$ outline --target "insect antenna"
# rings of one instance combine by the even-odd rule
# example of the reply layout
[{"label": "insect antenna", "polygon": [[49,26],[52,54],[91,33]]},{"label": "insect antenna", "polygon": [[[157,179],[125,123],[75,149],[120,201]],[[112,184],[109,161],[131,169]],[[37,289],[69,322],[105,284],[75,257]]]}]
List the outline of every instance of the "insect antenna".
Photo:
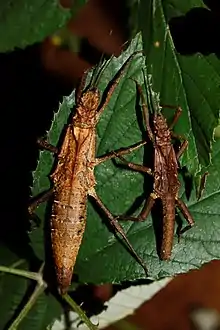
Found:
[{"label": "insect antenna", "polygon": [[[105,56],[103,52],[100,58],[99,62],[95,67],[92,76],[91,81],[89,85],[89,88],[96,87],[96,89],[98,85],[100,80],[103,73],[106,69],[110,63],[114,56],[114,54],[112,54],[109,58],[105,59]],[[127,40],[121,47],[124,48],[124,47],[128,42]],[[113,31],[110,31],[110,35],[112,32]],[[100,67],[101,65],[101,69]]]},{"label": "insect antenna", "polygon": [[102,68],[103,64],[104,60],[105,62],[104,54],[103,52],[99,60],[99,61],[95,66],[93,70],[93,71],[90,83],[89,86],[90,84],[90,88],[95,86],[95,82],[97,78],[97,76],[99,75],[100,65]]},{"label": "insect antenna", "polygon": [[152,102],[151,91],[151,83],[150,78],[148,72],[146,75],[143,68],[142,70],[144,83],[144,85],[146,92],[147,102],[149,111],[152,115],[153,104]]},{"label": "insect antenna", "polygon": [[[94,74],[91,80],[90,87],[95,87],[97,88],[99,82],[102,74],[103,72],[107,67],[111,60],[114,56],[113,54],[107,59],[104,58],[104,54],[103,52],[99,62],[96,66],[94,70]],[[123,47],[127,42],[126,42],[121,46]],[[112,33],[112,29],[110,32],[110,36]],[[99,70],[100,65],[101,67]],[[102,66],[101,65],[102,63]]]},{"label": "insect antenna", "polygon": [[[87,86],[86,88],[87,90],[93,88],[91,87],[96,87],[97,83],[97,79],[98,79],[100,75],[99,71],[103,72],[103,67],[105,66],[105,62],[103,63],[102,63],[104,59],[104,55],[103,52],[100,58],[99,63],[95,65],[92,75],[91,80],[87,85],[87,80],[88,76],[90,70],[89,69],[85,71],[79,83],[77,84],[76,89],[75,96],[75,100],[76,104],[78,104],[81,98],[84,91],[86,84]],[[99,69],[99,66],[101,66],[101,69]]]},{"label": "insect antenna", "polygon": [[149,112],[152,114],[157,115],[161,113],[161,108],[159,102],[159,98],[158,93],[154,92],[152,88],[152,75],[147,72],[146,71],[146,75],[143,68],[142,70],[144,78],[144,84],[146,92],[147,98],[147,103],[149,107]]},{"label": "insect antenna", "polygon": [[101,67],[99,70],[99,64],[96,70],[97,76],[95,76],[93,82],[91,82],[91,86],[97,88],[98,85],[102,75],[104,71],[105,71],[114,55],[111,55],[111,57],[103,62]]}]

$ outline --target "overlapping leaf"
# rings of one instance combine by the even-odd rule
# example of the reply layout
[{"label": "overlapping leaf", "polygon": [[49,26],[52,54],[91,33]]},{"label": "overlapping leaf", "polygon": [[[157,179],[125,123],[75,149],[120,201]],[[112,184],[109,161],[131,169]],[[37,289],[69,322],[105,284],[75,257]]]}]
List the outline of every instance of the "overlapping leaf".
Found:
[{"label": "overlapping leaf", "polygon": [[[14,320],[28,301],[28,297],[31,293],[34,287],[33,286],[34,282],[22,277],[11,274],[0,272],[0,298],[2,302],[1,307],[0,328],[2,329],[9,328]],[[61,313],[61,307],[57,301],[50,295],[43,294],[40,295],[27,316],[19,325],[19,329],[45,329],[48,324],[55,320]],[[24,260],[18,259],[16,255],[9,251],[5,246],[1,245],[0,248],[0,256],[1,264],[10,268],[16,268],[20,270],[28,271],[28,263]]]},{"label": "overlapping leaf", "polygon": [[[215,186],[211,185],[216,175],[217,170],[214,164],[209,170],[209,174],[206,193],[201,201],[197,203],[193,192],[191,199],[187,204],[195,219],[196,225],[190,232],[186,233],[179,245],[175,237],[172,258],[171,262],[160,262],[156,250],[155,234],[150,216],[145,223],[127,223],[123,225],[129,239],[135,249],[147,262],[149,269],[149,276],[157,278],[182,272],[194,267],[198,267],[204,262],[218,256],[218,241],[216,235],[218,224],[216,215],[210,215],[208,207],[212,205],[213,212],[218,215],[217,199],[219,187],[215,180]],[[143,270],[117,239],[111,233],[103,222],[103,218],[94,207],[94,204],[89,202],[88,207],[87,227],[77,261],[75,270],[82,282],[92,282],[96,283],[111,282],[117,282],[145,277]],[[132,77],[136,79],[143,85],[144,80],[143,75],[144,61],[143,57],[138,55],[132,62],[126,73],[120,82],[103,114],[97,127],[97,155],[102,155],[109,151],[128,146],[143,139],[139,123],[140,113],[135,113],[136,97],[135,83],[127,78]],[[97,192],[105,204],[113,214],[121,214],[127,211],[139,196],[145,193],[145,186],[149,186],[149,181],[140,174],[120,168],[111,161],[109,161],[98,166],[95,170],[97,181]],[[51,170],[53,159],[49,153],[44,151],[41,155],[37,169],[34,175],[34,186],[33,193],[35,194],[50,186],[46,176]],[[108,83],[131,53],[142,48],[141,37],[137,36],[127,51],[118,59],[112,60],[102,77],[99,88],[102,92]],[[56,143],[73,105],[73,95],[65,100],[55,118],[48,138],[52,143]],[[40,258],[44,260],[42,228],[31,234],[32,245]],[[187,156],[187,163],[190,168],[195,168],[195,158],[191,155],[195,155],[194,131],[189,128],[189,146]],[[143,164],[143,148],[126,157],[135,162]],[[181,133],[185,126],[190,128],[190,122],[184,113],[181,119]],[[215,156],[220,144],[216,144],[213,159],[215,165],[218,160]],[[44,207],[41,207],[38,213],[43,220]],[[217,239],[212,241],[213,233]],[[145,157],[152,157],[152,155],[145,155]],[[204,211],[201,215],[201,206]]]},{"label": "overlapping leaf", "polygon": [[0,29],[1,33],[0,52],[10,51],[16,48],[23,48],[36,42],[40,42],[49,35],[50,35],[58,29],[62,27],[70,16],[69,10],[62,8],[57,0],[42,0],[31,1],[25,0],[6,0],[0,2]]}]

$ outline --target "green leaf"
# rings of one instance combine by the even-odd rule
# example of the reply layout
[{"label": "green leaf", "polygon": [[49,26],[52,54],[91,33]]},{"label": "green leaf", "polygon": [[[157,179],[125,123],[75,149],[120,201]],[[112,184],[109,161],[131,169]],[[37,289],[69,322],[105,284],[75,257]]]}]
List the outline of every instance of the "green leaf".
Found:
[{"label": "green leaf", "polygon": [[[106,219],[96,209],[93,202],[89,198],[88,207],[87,226],[74,271],[79,275],[80,282],[102,283],[107,282],[117,283],[145,277],[144,271],[131,255],[109,230],[105,223]],[[140,223],[127,222],[122,224],[128,238],[136,251],[146,261],[149,271],[149,276],[156,279],[168,275],[173,275],[201,265],[202,263],[212,259],[212,255],[204,252],[203,248],[207,236],[209,244],[212,233],[211,225],[205,225],[204,216],[198,216],[195,207],[199,208],[205,196],[198,204],[195,199],[195,192],[193,191],[191,199],[187,203],[196,221],[196,226],[184,235],[179,245],[175,235],[172,258],[170,262],[160,261],[157,254],[154,228],[156,219],[153,226],[151,215],[146,222]],[[146,72],[143,55],[139,54],[134,58],[113,94],[97,125],[97,155],[101,156],[110,151],[129,146],[142,140],[141,123],[142,119],[141,110],[136,108],[137,95],[134,82],[129,77],[137,79],[144,89],[144,81],[143,68]],[[97,183],[96,190],[103,202],[113,214],[120,215],[128,211],[139,196],[147,198],[146,189],[150,193],[152,189],[148,176],[119,167],[110,160],[97,166],[95,172]],[[138,34],[127,50],[117,59],[112,59],[100,79],[99,89],[102,93],[131,53],[142,48],[142,41]],[[53,163],[53,157],[48,151],[42,151],[40,157],[38,166],[34,174],[33,196],[49,187],[49,180],[47,176],[51,171]],[[74,103],[74,94],[64,99],[55,117],[48,138],[51,143],[56,144]],[[45,206],[41,205],[36,212],[42,220],[42,226],[30,234],[31,243],[38,257],[44,261],[44,244],[43,233],[44,221],[49,221],[48,217],[44,216]],[[143,147],[125,157],[129,160],[136,163],[143,164],[143,157],[148,160],[152,158],[152,154],[145,152]],[[193,155],[193,129],[188,134],[190,143],[187,154]],[[210,187],[210,195],[214,197],[217,187]],[[189,163],[192,168],[196,162],[193,157]],[[207,185],[210,185],[212,174],[209,175]],[[205,226],[204,236],[201,236],[201,229]],[[180,195],[185,191],[182,184]],[[215,165],[208,170],[211,174]],[[213,153],[213,163],[217,161]],[[213,176],[217,177],[216,168]],[[185,133],[183,124],[181,132]],[[213,222],[209,216],[209,224]],[[147,86],[149,92],[151,86]]]},{"label": "green leaf", "polygon": [[51,295],[47,295],[43,292],[38,298],[28,314],[27,315],[22,321],[19,326],[19,329],[28,329],[45,330],[48,325],[53,323],[60,316],[63,311],[61,306],[59,302]]},{"label": "green leaf", "polygon": [[73,4],[71,9],[71,13],[73,17],[77,16],[78,13],[82,6],[83,6],[89,1],[85,0],[76,0],[72,1]]},{"label": "green leaf", "polygon": [[10,51],[17,47],[19,48],[23,48],[34,43],[42,41],[45,38],[50,35],[65,24],[70,17],[70,11],[61,7],[58,0],[36,0],[32,1],[28,0],[5,0],[0,2],[0,27],[1,35],[0,52]]},{"label": "green leaf", "polygon": [[[35,281],[30,282],[27,278],[3,272],[0,272],[0,298],[2,302],[0,312],[0,328],[3,329],[7,326],[7,330],[12,323],[28,301],[33,290],[31,288]],[[43,292],[38,298],[28,314],[19,325],[18,329],[31,329],[44,330],[46,326],[59,317],[62,311],[61,306],[51,295],[47,295]],[[28,271],[28,263],[24,260],[18,259],[16,255],[15,255],[4,246],[0,244],[0,258],[1,262],[0,266],[8,266],[9,268]]]},{"label": "green leaf", "polygon": [[198,0],[180,2],[176,0],[156,1],[149,1],[141,0],[139,8],[139,25],[142,32],[144,49],[146,56],[146,63],[150,72],[153,77],[153,90],[160,93],[161,103],[180,106],[183,110],[182,116],[175,127],[176,132],[183,134],[188,138],[190,146],[182,158],[182,165],[186,165],[193,175],[200,169],[199,164],[206,166],[209,164],[210,160],[211,147],[213,142],[213,130],[218,125],[220,97],[219,91],[220,77],[220,65],[219,61],[215,55],[205,56],[199,53],[190,56],[182,55],[176,51],[169,26],[171,19],[181,19],[194,7],[202,7],[202,2]]},{"label": "green leaf", "polygon": [[[3,273],[0,272],[0,298],[2,302],[0,312],[0,328],[3,329],[10,320],[22,299],[27,288],[27,280],[19,277]],[[19,268],[24,269],[27,267],[27,263],[23,260],[19,260],[15,254],[14,254],[3,245],[1,243],[0,248],[0,255],[1,265],[8,266],[8,267],[12,266],[16,267],[16,264]]]}]

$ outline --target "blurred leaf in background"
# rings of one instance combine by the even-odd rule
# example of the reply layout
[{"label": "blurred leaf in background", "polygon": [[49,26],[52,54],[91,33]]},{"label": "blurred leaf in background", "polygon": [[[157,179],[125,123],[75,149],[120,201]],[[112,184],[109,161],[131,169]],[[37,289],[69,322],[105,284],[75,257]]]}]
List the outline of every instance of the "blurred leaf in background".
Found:
[{"label": "blurred leaf in background", "polygon": [[[27,0],[6,0],[0,2],[0,29],[1,33],[0,52],[12,51],[16,48],[24,48],[27,46],[41,41],[65,25],[73,13],[77,13],[80,7],[84,5],[86,1],[79,0],[73,1],[73,10],[65,9],[60,5],[58,0],[48,0],[44,1],[40,0],[35,0],[31,1]],[[74,9],[76,6],[77,10]]]}]

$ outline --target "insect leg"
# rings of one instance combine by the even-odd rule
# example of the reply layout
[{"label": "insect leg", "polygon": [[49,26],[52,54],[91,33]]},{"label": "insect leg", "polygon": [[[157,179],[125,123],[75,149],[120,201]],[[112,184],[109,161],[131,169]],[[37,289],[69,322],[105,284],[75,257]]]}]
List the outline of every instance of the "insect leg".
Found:
[{"label": "insect leg", "polygon": [[40,148],[44,149],[56,154],[57,152],[58,154],[58,148],[57,148],[49,143],[45,140],[43,139],[37,139],[37,143]]},{"label": "insect leg", "polygon": [[182,213],[184,217],[187,221],[189,225],[185,226],[182,230],[180,226],[177,230],[178,240],[178,241],[180,240],[180,236],[191,228],[195,223],[185,203],[179,198],[177,198],[176,201],[177,206]]},{"label": "insect leg", "polygon": [[117,218],[115,218],[103,203],[94,190],[93,190],[88,194],[94,198],[97,204],[105,214],[109,220],[109,221],[111,225],[117,233],[119,233],[123,239],[125,241],[131,252],[135,257],[144,270],[147,277],[147,267],[145,264],[144,260],[137,254],[126,236],[126,235],[123,229],[119,223],[118,224]]},{"label": "insect leg", "polygon": [[149,119],[149,113],[146,103],[147,105],[142,88],[138,82],[134,79],[131,79],[136,83],[136,87],[141,98],[143,115],[145,124],[146,125],[146,129],[149,137],[152,142],[154,142],[154,136],[150,126]]},{"label": "insect leg", "polygon": [[83,75],[76,89],[76,100],[75,98],[76,105],[78,105],[82,95],[83,91],[84,90],[87,77],[88,73],[88,70],[86,70]]},{"label": "insect leg", "polygon": [[104,110],[110,99],[115,89],[119,83],[120,79],[126,70],[128,66],[132,60],[138,53],[142,53],[142,51],[136,51],[130,56],[122,66],[115,76],[112,83],[110,83],[110,85],[108,88],[105,99],[102,100],[100,105],[98,114],[97,119],[97,121],[99,117]]},{"label": "insect leg", "polygon": [[184,136],[180,135],[177,134],[171,131],[171,134],[172,138],[179,140],[180,140],[184,141],[182,142],[178,152],[177,151],[176,156],[177,160],[179,159],[187,147],[188,145],[188,140],[186,140]]},{"label": "insect leg", "polygon": [[153,173],[151,169],[142,165],[130,162],[129,162],[123,157],[117,154],[115,154],[115,157],[119,158],[120,160],[130,168],[136,171],[149,174],[149,175],[153,175]]},{"label": "insect leg", "polygon": [[147,218],[155,202],[156,196],[152,194],[151,194],[147,200],[146,200],[143,208],[139,215],[136,217],[124,216],[120,216],[119,215],[118,220],[126,220],[142,222],[143,221]]},{"label": "insect leg", "polygon": [[187,147],[188,145],[188,141],[186,140],[184,141],[183,142],[180,147],[180,148],[176,154],[177,161],[179,159]]},{"label": "insect leg", "polygon": [[174,127],[178,120],[182,112],[182,108],[178,106],[166,105],[162,105],[161,103],[161,107],[164,108],[172,109],[176,110],[174,116],[173,120],[169,127],[171,130]]},{"label": "insect leg", "polygon": [[103,156],[96,158],[95,163],[95,165],[97,165],[107,160],[123,155],[128,154],[135,150],[139,149],[139,148],[147,143],[146,141],[141,141],[133,146],[125,148],[122,148],[116,151],[112,151],[109,153]]},{"label": "insect leg", "polygon": [[139,216],[142,220],[146,219],[150,212],[154,204],[156,199],[157,199],[157,196],[155,194],[151,194],[148,199],[147,199],[141,212]]},{"label": "insect leg", "polygon": [[36,196],[31,198],[28,209],[28,212],[31,214],[33,214],[33,212],[35,209],[37,207],[42,203],[48,200],[53,194],[53,189],[49,189],[49,190],[42,193]]}]

